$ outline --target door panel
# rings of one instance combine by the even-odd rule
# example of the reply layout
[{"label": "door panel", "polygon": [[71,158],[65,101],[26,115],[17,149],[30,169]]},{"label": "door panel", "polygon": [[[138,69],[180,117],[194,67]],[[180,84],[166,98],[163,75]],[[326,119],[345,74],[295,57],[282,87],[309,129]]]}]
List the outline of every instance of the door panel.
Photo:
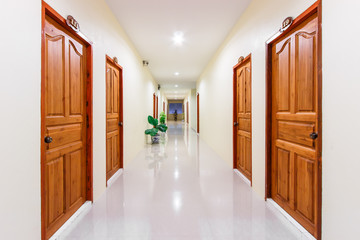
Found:
[{"label": "door panel", "polygon": [[318,100],[317,55],[318,22],[317,14],[314,14],[293,30],[272,44],[272,158],[272,183],[271,194],[274,200],[311,233],[315,235],[317,220],[318,182],[317,182],[319,159],[318,141],[310,137],[310,133],[315,133],[319,131],[318,117],[319,113],[317,104]]},{"label": "door panel", "polygon": [[113,62],[107,59],[106,68],[106,77],[107,107],[106,105],[107,113],[107,118],[106,129],[107,133],[106,140],[106,175],[108,181],[121,166],[121,159],[120,161],[121,153],[120,127],[119,125],[121,121],[120,116],[120,105],[122,104],[120,100],[121,88],[120,90],[121,73],[121,69],[116,66]]},{"label": "door panel", "polygon": [[251,58],[249,57],[236,67],[235,71],[236,77],[236,97],[235,101],[236,117],[237,127],[235,127],[236,131],[236,145],[238,149],[235,152],[237,153],[236,160],[236,168],[243,174],[251,181],[252,175],[252,160],[251,119]]},{"label": "door panel", "polygon": [[85,61],[86,57],[84,52],[85,46],[75,37],[69,33],[49,17],[46,17],[44,30],[45,38],[45,65],[45,89],[43,97],[45,101],[44,105],[45,117],[44,121],[45,125],[45,135],[52,138],[51,142],[45,144],[45,215],[45,226],[46,238],[48,238],[56,232],[61,226],[86,200],[86,142],[85,105],[86,99],[85,88]]}]

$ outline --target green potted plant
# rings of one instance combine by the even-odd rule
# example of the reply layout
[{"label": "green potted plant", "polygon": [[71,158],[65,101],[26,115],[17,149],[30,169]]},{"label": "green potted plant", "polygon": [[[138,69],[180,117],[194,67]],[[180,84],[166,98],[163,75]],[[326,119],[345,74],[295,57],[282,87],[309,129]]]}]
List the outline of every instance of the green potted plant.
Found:
[{"label": "green potted plant", "polygon": [[165,117],[162,118],[163,111],[160,115],[160,125],[158,120],[149,115],[148,118],[148,120],[149,124],[153,125],[153,128],[145,130],[145,134],[151,136],[152,143],[159,143],[159,136],[158,132],[166,132],[168,128],[165,123]]}]

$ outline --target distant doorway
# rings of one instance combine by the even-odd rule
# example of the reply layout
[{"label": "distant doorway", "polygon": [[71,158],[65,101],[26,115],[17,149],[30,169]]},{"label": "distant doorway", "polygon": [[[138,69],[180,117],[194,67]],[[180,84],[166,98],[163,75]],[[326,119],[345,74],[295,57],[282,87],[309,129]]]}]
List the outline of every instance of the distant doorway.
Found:
[{"label": "distant doorway", "polygon": [[186,109],[186,122],[189,123],[189,103],[187,100]]}]

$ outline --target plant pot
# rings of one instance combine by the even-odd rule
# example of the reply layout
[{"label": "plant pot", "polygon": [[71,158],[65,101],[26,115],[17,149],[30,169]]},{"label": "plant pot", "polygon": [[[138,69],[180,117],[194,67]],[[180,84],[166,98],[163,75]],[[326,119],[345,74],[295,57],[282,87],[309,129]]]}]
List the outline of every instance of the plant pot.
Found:
[{"label": "plant pot", "polygon": [[154,135],[156,136],[151,136],[151,138],[152,144],[158,144],[160,140],[160,135],[158,134]]}]

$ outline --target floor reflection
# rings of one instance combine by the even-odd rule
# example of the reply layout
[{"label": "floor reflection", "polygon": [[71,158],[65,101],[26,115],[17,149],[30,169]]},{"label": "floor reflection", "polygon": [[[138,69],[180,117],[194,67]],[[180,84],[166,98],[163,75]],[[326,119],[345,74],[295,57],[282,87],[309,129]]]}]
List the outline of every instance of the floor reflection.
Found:
[{"label": "floor reflection", "polygon": [[134,160],[126,167],[123,173],[93,206],[89,212],[61,237],[61,239],[153,239],[159,240],[180,239],[184,240],[199,239],[246,239],[271,239],[282,240],[301,239],[300,235],[290,223],[283,221],[282,216],[270,209],[261,197],[255,194],[252,190],[209,146],[199,139],[199,137],[188,125],[181,122],[170,122],[166,140],[158,144],[147,144]]}]

